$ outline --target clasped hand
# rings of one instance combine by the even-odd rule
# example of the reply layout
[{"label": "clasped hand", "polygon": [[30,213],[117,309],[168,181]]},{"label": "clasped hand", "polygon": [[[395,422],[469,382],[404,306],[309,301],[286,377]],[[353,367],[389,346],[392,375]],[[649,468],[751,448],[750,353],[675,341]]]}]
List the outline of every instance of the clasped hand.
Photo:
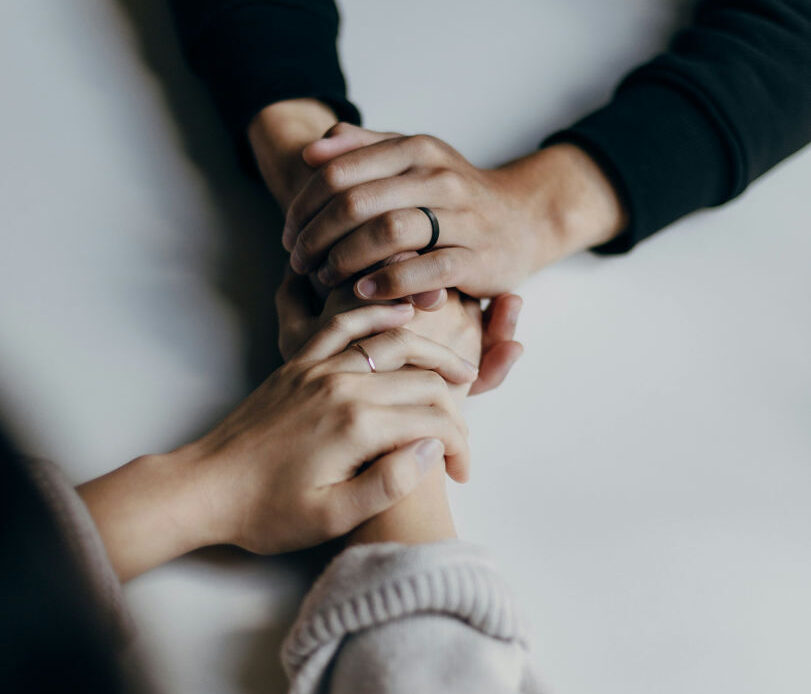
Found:
[{"label": "clasped hand", "polygon": [[427,135],[407,136],[374,132],[340,123],[324,138],[303,149],[304,161],[317,169],[289,206],[282,244],[291,252],[291,267],[299,273],[317,272],[319,280],[331,288],[395,255],[424,248],[431,237],[431,224],[418,207],[432,208],[442,229],[437,247],[428,253],[370,272],[355,281],[356,296],[366,299],[395,299],[455,287],[474,297],[491,297],[512,289],[536,268],[538,237],[529,182],[515,175],[513,166],[490,170],[475,167],[443,141]]}]

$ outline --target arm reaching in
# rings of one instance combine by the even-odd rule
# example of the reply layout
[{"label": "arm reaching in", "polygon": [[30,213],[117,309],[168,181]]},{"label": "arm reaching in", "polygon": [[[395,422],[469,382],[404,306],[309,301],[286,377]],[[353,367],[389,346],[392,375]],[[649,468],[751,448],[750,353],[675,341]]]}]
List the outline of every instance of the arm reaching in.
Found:
[{"label": "arm reaching in", "polygon": [[[257,553],[273,553],[308,547],[343,534],[408,495],[431,467],[446,457],[449,470],[461,479],[467,476],[468,452],[466,428],[445,382],[471,383],[477,370],[450,349],[403,327],[413,315],[413,307],[374,305],[337,315],[311,338],[288,363],[276,372],[215,428],[200,439],[166,455],[144,456],[102,477],[82,485],[78,490],[90,511],[120,579],[125,580],[197,547],[230,542]],[[349,345],[358,343],[375,356],[378,373],[370,374],[367,359]]]},{"label": "arm reaching in", "polygon": [[[806,0],[703,0],[697,3],[692,22],[675,36],[668,50],[623,79],[609,104],[546,140],[543,149],[493,170],[476,168],[444,142],[427,136],[406,137],[363,131],[364,148],[334,157],[332,149],[344,139],[360,137],[348,124],[304,151],[310,164],[321,167],[290,207],[286,240],[296,271],[319,271],[327,284],[364,272],[355,285],[359,296],[386,299],[455,285],[478,297],[508,291],[536,268],[590,246],[602,253],[620,253],[679,218],[699,208],[721,205],[742,192],[753,180],[811,141],[811,4]],[[425,247],[431,230],[417,206],[434,207],[441,229],[439,248],[408,263],[367,272],[379,261],[393,253]]]}]

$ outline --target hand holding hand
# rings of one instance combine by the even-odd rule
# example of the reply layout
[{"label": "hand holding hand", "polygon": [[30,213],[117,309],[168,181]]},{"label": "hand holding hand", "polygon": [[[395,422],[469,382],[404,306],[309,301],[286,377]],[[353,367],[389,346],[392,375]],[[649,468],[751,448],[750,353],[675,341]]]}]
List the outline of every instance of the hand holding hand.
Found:
[{"label": "hand holding hand", "polygon": [[[292,252],[291,267],[301,273],[317,271],[322,282],[331,287],[372,267],[372,271],[355,282],[355,293],[363,299],[393,299],[454,286],[475,297],[490,297],[512,289],[537,268],[579,249],[606,241],[621,230],[624,220],[616,193],[595,163],[583,151],[569,144],[556,145],[496,169],[478,169],[446,143],[427,135],[407,136],[369,131],[340,123],[324,138],[303,149],[304,160],[317,169],[293,200],[288,211],[283,243]],[[374,270],[378,263],[401,252],[422,250],[431,238],[431,222],[417,207],[428,207],[436,214],[441,232],[437,247],[421,256]]]},{"label": "hand holding hand", "polygon": [[[343,534],[406,496],[431,467],[446,459],[449,474],[460,481],[466,479],[469,456],[466,426],[445,384],[471,382],[476,378],[476,369],[447,348],[402,327],[414,314],[410,304],[366,306],[334,317],[312,337],[293,359],[276,372],[219,425],[199,440],[165,456],[145,456],[80,488],[119,575],[125,579],[192,549],[211,544],[232,543],[258,553],[280,552],[310,546]],[[358,341],[373,359],[378,373],[371,374],[366,356],[349,346]]]},{"label": "hand holding hand", "polygon": [[[475,302],[477,340],[473,352],[462,337],[468,333],[469,325],[460,327],[457,319],[461,311],[455,310],[442,321],[423,320],[419,311],[415,322],[408,326],[420,333],[421,326],[426,326],[428,337],[453,349],[469,360],[479,362],[479,376],[470,389],[469,394],[478,394],[495,388],[500,385],[523,352],[523,346],[514,340],[517,321],[522,305],[521,297],[513,294],[503,294],[492,299],[486,311],[482,314],[478,301],[467,298],[460,303],[469,310]],[[352,292],[351,285],[344,285],[330,292],[322,309],[314,308],[321,302],[307,278],[291,274],[285,278],[276,295],[276,305],[279,322],[279,345],[282,356],[287,360],[321,327],[333,316],[362,304]],[[446,304],[435,309],[441,311]],[[444,298],[448,299],[447,291]]]}]

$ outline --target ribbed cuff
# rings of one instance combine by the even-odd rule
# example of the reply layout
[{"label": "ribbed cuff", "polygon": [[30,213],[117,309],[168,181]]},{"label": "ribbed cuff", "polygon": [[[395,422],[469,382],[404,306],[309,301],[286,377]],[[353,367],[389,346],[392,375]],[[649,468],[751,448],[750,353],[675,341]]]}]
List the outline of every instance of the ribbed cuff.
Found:
[{"label": "ribbed cuff", "polygon": [[462,542],[450,541],[426,545],[410,546],[393,543],[356,546],[345,551],[332,562],[305,599],[296,622],[282,647],[282,661],[292,681],[291,692],[315,692],[343,639],[353,633],[416,614],[439,614],[459,619],[486,636],[503,641],[515,641],[527,647],[527,634],[511,593],[482,550]]},{"label": "ribbed cuff", "polygon": [[659,81],[630,82],[622,86],[609,104],[568,128],[549,137],[541,146],[564,142],[578,145],[595,160],[614,185],[628,213],[629,225],[617,238],[592,250],[605,254],[626,253],[637,243],[679,218],[700,208],[720,204],[733,195],[738,187],[732,178],[729,153],[724,144],[727,139],[720,130],[719,122],[708,110],[707,104],[674,81],[670,83]]}]

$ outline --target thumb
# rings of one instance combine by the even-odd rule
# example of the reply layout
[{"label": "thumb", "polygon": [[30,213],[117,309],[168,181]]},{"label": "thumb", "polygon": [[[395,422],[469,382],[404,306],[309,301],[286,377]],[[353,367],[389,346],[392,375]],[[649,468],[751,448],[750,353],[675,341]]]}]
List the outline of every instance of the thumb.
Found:
[{"label": "thumb", "polygon": [[302,157],[307,165],[313,168],[317,168],[329,161],[350,151],[399,136],[393,133],[380,133],[342,122],[337,124],[328,130],[322,138],[311,143],[302,150]]},{"label": "thumb", "polygon": [[348,497],[345,507],[351,509],[355,517],[351,519],[354,527],[386,510],[415,490],[426,473],[444,460],[444,447],[441,440],[430,438],[415,441],[392,452],[376,460],[369,468],[353,479],[342,484],[344,492]]},{"label": "thumb", "polygon": [[475,395],[492,390],[499,386],[505,379],[512,367],[516,363],[523,353],[523,347],[520,343],[513,341],[502,341],[489,348],[482,356],[479,368],[479,376],[470,389],[469,395]]}]

